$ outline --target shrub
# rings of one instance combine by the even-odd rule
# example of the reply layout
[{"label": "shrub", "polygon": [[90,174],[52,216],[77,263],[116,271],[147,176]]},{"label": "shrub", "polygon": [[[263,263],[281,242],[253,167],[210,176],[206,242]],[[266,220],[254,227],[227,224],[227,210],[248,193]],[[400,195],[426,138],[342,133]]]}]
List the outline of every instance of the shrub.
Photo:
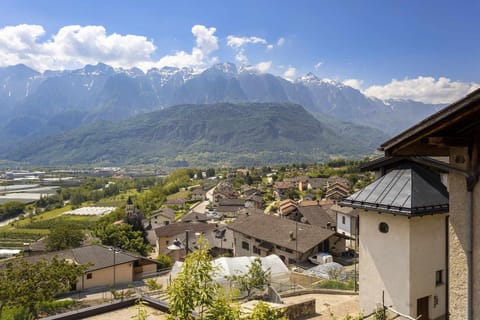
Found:
[{"label": "shrub", "polygon": [[159,269],[167,269],[172,267],[173,263],[172,259],[167,255],[159,255],[158,257],[157,255],[157,260],[159,263]]}]

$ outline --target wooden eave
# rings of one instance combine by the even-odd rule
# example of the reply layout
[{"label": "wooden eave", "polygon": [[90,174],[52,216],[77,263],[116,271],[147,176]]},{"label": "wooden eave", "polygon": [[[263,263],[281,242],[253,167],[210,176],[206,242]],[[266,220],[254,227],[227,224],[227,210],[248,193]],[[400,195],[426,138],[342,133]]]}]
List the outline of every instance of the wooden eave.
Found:
[{"label": "wooden eave", "polygon": [[402,133],[382,144],[380,150],[384,151],[386,156],[445,156],[449,155],[449,147],[454,146],[469,146],[480,137],[480,88],[469,94],[469,95],[445,108],[408,129]]}]

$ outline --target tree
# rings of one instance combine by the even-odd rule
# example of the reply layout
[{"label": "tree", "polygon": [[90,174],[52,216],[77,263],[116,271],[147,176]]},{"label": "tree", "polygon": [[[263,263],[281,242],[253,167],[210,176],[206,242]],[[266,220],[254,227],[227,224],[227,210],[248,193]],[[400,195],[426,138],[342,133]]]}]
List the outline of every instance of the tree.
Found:
[{"label": "tree", "polygon": [[283,315],[282,317],[283,310],[277,310],[269,306],[267,303],[260,301],[255,306],[252,311],[251,315],[246,319],[251,320],[286,320],[286,319]]},{"label": "tree", "polygon": [[242,275],[233,275],[227,277],[241,293],[246,292],[246,298],[249,299],[256,290],[264,290],[269,283],[270,277],[270,270],[263,270],[262,265],[260,258],[255,258],[255,260],[251,263],[249,267],[248,272]]},{"label": "tree", "polygon": [[197,242],[199,248],[187,255],[181,269],[167,291],[169,299],[169,308],[170,312],[169,319],[182,319],[187,320],[194,319],[192,312],[200,308],[198,319],[204,319],[207,309],[213,306],[216,292],[218,287],[213,279],[214,268],[211,263],[211,258],[208,252],[208,244],[204,239],[200,238]]},{"label": "tree", "polygon": [[84,274],[89,265],[78,265],[55,257],[50,261],[42,260],[32,263],[22,259],[8,263],[5,268],[0,270],[0,318],[2,309],[4,306],[24,308],[28,314],[36,318],[40,303],[53,301],[56,295],[64,292],[68,292],[77,281],[78,277]]},{"label": "tree", "polygon": [[127,224],[123,224],[117,225],[108,224],[108,225],[99,226],[95,231],[95,235],[99,237],[102,243],[102,244],[116,247],[145,256],[150,252],[151,248],[148,244],[145,243],[143,236],[141,231],[134,231],[131,225]]},{"label": "tree", "polygon": [[208,168],[206,171],[206,176],[209,177],[214,177],[215,175],[215,169],[211,168]]},{"label": "tree", "polygon": [[15,201],[9,201],[0,206],[0,220],[1,220],[17,216],[23,213],[25,208],[25,204]]},{"label": "tree", "polygon": [[166,269],[170,268],[173,264],[173,262],[170,256],[161,254],[163,255],[158,255],[156,259],[159,263],[159,269]]},{"label": "tree", "polygon": [[206,319],[211,320],[241,320],[241,311],[238,304],[233,303],[231,298],[220,288],[218,288],[216,296],[211,307],[207,312]]},{"label": "tree", "polygon": [[46,246],[49,251],[56,251],[71,248],[79,247],[82,243],[85,238],[84,232],[70,225],[60,225],[50,230],[50,233],[46,240]]},{"label": "tree", "polygon": [[[281,319],[280,312],[263,303],[259,303],[254,309],[252,315],[248,316],[243,316],[238,305],[232,301],[230,297],[226,295],[224,291],[214,280],[213,276],[216,271],[211,262],[211,258],[208,252],[208,243],[201,238],[197,242],[199,248],[187,255],[180,271],[167,289],[167,293],[169,300],[169,309],[170,313],[168,319],[194,320],[194,316],[192,314],[195,310],[198,314],[196,318],[212,320],[216,319],[223,320],[238,320],[242,319],[263,320],[273,320]],[[261,268],[261,262],[255,262],[254,266],[249,269],[249,275],[259,274],[261,278],[266,276]],[[257,269],[260,267],[261,272]]]}]

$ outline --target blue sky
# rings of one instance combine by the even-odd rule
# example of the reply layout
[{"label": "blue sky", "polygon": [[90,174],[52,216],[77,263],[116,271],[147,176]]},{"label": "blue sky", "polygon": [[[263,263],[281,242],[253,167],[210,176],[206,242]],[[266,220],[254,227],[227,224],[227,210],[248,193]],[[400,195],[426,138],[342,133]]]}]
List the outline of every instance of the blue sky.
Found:
[{"label": "blue sky", "polygon": [[251,65],[261,72],[269,72],[292,80],[310,71],[322,78],[329,78],[352,86],[370,95],[382,98],[411,98],[427,102],[450,102],[477,87],[480,80],[480,31],[477,23],[480,1],[282,1],[121,1],[103,0],[61,1],[53,0],[21,1],[1,0],[0,5],[0,66],[24,63],[38,70],[78,68],[88,63],[104,62],[115,66],[127,68],[137,65],[145,70],[166,65],[185,66],[202,69],[216,62],[233,62],[239,65]]}]

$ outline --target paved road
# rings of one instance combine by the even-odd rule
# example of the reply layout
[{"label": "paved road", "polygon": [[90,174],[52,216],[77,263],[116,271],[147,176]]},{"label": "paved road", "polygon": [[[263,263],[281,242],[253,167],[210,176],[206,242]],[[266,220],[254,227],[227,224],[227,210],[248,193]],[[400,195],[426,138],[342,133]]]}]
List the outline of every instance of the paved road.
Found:
[{"label": "paved road", "polygon": [[205,213],[208,205],[212,202],[213,202],[213,192],[215,188],[215,187],[207,191],[206,196],[207,200],[203,201],[194,207],[191,211],[198,213]]}]

